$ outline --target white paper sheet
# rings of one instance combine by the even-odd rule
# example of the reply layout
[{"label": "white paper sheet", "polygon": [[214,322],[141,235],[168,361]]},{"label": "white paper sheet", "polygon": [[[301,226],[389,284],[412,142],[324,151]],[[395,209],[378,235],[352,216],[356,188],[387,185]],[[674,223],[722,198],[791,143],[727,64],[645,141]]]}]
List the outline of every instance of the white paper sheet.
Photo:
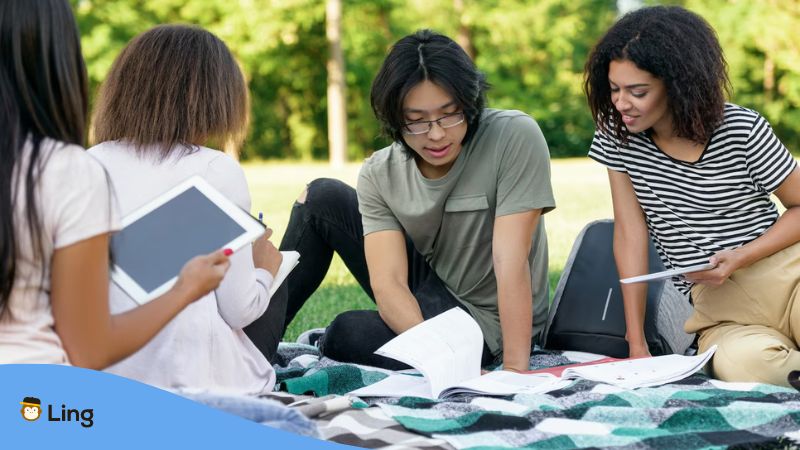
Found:
[{"label": "white paper sheet", "polygon": [[280,266],[271,286],[269,292],[269,297],[271,298],[290,273],[299,263],[300,253],[296,251],[280,251],[283,257]]},{"label": "white paper sheet", "polygon": [[716,349],[715,345],[705,352],[696,356],[668,355],[645,358],[623,360],[601,364],[576,367],[565,369],[562,374],[562,378],[573,378],[577,377],[631,389],[635,388],[659,385],[682,379],[694,373],[703,367],[713,355]]},{"label": "white paper sheet", "polygon": [[403,362],[420,371],[430,383],[431,392],[428,398],[436,398],[446,388],[466,380],[480,376],[480,365],[483,347],[483,335],[476,321],[467,313],[459,308],[454,308],[410,328],[381,347],[374,353]]}]

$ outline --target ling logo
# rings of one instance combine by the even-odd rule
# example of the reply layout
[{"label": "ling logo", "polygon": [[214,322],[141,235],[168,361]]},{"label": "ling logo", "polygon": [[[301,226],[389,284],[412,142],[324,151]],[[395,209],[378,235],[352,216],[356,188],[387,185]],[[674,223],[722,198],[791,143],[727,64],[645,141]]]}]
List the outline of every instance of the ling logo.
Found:
[{"label": "ling logo", "polygon": [[[94,423],[94,409],[88,409],[80,410],[66,408],[66,405],[61,405],[60,416],[54,413],[53,405],[47,405],[48,412],[47,417],[47,422],[80,422],[80,425],[85,428],[91,428]],[[26,421],[32,422],[37,420],[42,416],[43,410],[40,399],[33,397],[25,397],[20,404],[22,405],[21,414]]]},{"label": "ling logo", "polygon": [[22,406],[21,413],[24,419],[28,421],[36,421],[41,415],[42,410],[41,406],[41,402],[38,398],[32,397],[25,397],[23,401],[20,402]]}]

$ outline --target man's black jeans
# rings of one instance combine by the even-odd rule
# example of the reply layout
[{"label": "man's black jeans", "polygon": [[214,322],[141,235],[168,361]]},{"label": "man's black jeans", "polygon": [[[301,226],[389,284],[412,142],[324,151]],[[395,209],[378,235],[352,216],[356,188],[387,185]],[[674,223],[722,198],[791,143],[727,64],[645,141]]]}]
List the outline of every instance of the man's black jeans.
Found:
[{"label": "man's black jeans", "polygon": [[[306,301],[322,282],[329,268],[334,251],[338,253],[349,270],[370,298],[375,301],[370,282],[364,251],[363,227],[355,190],[341,181],[329,179],[317,179],[308,184],[306,200],[302,203],[296,202],[293,207],[286,233],[280,245],[280,250],[297,250],[301,255],[300,262],[288,278],[288,301],[284,325],[285,329]],[[336,360],[397,370],[409,368],[406,364],[374,354],[375,350],[396,336],[380,317],[377,311],[348,311],[338,315],[328,327],[320,346],[323,355]],[[406,238],[408,262],[408,287],[418,302],[424,318],[428,319],[454,307],[466,309],[450,292],[408,238]],[[489,365],[494,359],[484,342],[482,365]]]}]

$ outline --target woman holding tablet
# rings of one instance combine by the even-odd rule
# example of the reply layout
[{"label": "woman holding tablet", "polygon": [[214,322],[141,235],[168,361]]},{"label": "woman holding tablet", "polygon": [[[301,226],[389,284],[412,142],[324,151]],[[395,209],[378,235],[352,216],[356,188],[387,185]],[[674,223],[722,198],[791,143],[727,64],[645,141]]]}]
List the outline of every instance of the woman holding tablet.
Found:
[{"label": "woman holding tablet", "polygon": [[321,281],[336,250],[365,291],[376,301],[378,311],[351,311],[340,314],[327,329],[321,343],[322,354],[335,359],[390,368],[405,367],[395,361],[372,354],[379,346],[411,327],[453,307],[465,308],[478,323],[484,335],[483,366],[501,360],[506,370],[528,370],[532,341],[542,329],[547,315],[547,248],[543,222],[540,216],[554,208],[547,144],[536,122],[525,113],[484,108],[487,83],[463,49],[450,39],[425,29],[401,39],[391,49],[373,83],[371,97],[373,110],[393,144],[374,153],[363,165],[356,190],[334,180],[315,180],[294,206],[281,248],[298,250],[302,255],[299,266],[289,275],[289,321]]},{"label": "woman holding tablet", "polygon": [[[686,332],[699,333],[699,351],[718,345],[712,364],[714,376],[726,380],[763,382],[788,386],[787,374],[800,366],[800,297],[800,172],[794,159],[773,133],[767,121],[756,112],[724,101],[729,85],[724,57],[713,29],[702,18],[682,8],[661,6],[639,9],[621,18],[596,45],[587,62],[585,88],[597,128],[589,156],[608,167],[615,217],[614,251],[621,278],[646,274],[648,233],[653,239],[665,266],[671,270],[710,262],[715,268],[691,273],[675,284],[690,295],[695,309],[685,325]],[[622,285],[630,356],[649,355],[643,333],[646,284]],[[787,209],[781,216],[769,194],[774,193]]]},{"label": "woman holding tablet", "polygon": [[[224,43],[214,35],[198,27],[167,25],[156,27],[134,38],[116,59],[99,93],[94,118],[94,140],[102,142],[88,151],[102,163],[111,177],[123,214],[128,214],[191,176],[199,176],[247,212],[250,208],[250,196],[244,173],[236,161],[225,153],[202,146],[207,142],[236,145],[244,136],[247,124],[248,95],[244,78],[234,58]],[[149,345],[108,371],[164,388],[190,388],[257,395],[271,390],[276,378],[268,359],[277,350],[285,308],[285,288],[270,301],[269,291],[282,256],[268,240],[271,230],[266,235],[231,255],[231,268],[217,289],[177,316]],[[135,306],[135,301],[115,285],[111,284],[111,309],[123,312]],[[263,316],[252,334],[257,345],[246,336],[244,328]]]},{"label": "woman holding tablet", "polygon": [[83,150],[88,102],[86,73],[81,53],[77,27],[67,0],[5,0],[0,3],[0,103],[2,110],[0,125],[0,319],[0,363],[31,363],[70,364],[99,369],[119,361],[142,347],[179,312],[217,286],[229,265],[225,251],[195,258],[185,265],[174,288],[150,303],[122,314],[110,314],[108,299],[109,267],[109,234],[119,228],[119,219],[104,169]]}]

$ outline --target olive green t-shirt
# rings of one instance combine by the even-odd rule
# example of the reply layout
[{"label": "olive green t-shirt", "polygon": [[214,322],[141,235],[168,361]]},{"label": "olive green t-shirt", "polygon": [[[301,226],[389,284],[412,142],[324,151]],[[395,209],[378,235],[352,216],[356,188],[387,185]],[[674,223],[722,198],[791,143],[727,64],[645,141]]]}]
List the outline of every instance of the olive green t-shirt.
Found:
[{"label": "olive green t-shirt", "polygon": [[[395,230],[404,232],[450,290],[468,309],[481,327],[486,342],[493,354],[498,355],[502,352],[502,338],[498,310],[497,287],[492,258],[492,244],[494,221],[496,217],[538,209],[545,213],[553,209],[555,204],[551,186],[549,152],[542,131],[531,117],[519,111],[485,109],[477,132],[463,148],[449,172],[440,179],[427,179],[420,172],[414,160],[405,154],[401,144],[397,143],[376,152],[366,160],[360,172],[357,188],[359,205],[365,235],[378,231]],[[543,332],[548,310],[547,245],[543,218],[534,233],[528,260],[531,272],[534,335]]]}]

